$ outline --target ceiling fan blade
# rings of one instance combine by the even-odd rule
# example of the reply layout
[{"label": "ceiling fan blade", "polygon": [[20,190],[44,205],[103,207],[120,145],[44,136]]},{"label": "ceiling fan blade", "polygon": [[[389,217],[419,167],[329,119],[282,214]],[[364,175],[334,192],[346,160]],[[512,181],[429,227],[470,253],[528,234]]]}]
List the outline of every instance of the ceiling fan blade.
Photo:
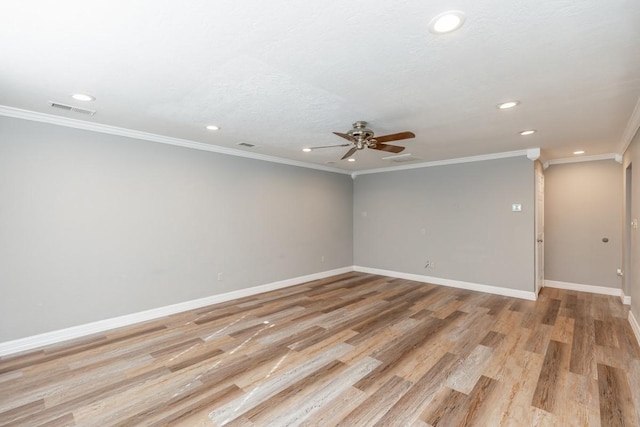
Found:
[{"label": "ceiling fan blade", "polygon": [[352,156],[357,150],[357,148],[356,147],[352,147],[341,159],[342,160],[346,159]]},{"label": "ceiling fan blade", "polygon": [[343,144],[333,145],[324,146],[308,147],[312,150],[325,148],[342,147],[350,146],[352,144],[348,143]]},{"label": "ceiling fan blade", "polygon": [[375,147],[370,147],[374,149],[387,152],[398,153],[402,152],[405,148],[405,147],[387,144],[385,144],[377,143]]},{"label": "ceiling fan blade", "polygon": [[334,134],[350,141],[351,142],[357,142],[357,141],[353,136],[346,134],[337,132],[333,132]]},{"label": "ceiling fan blade", "polygon": [[399,133],[381,136],[374,136],[374,139],[378,142],[382,142],[394,141],[413,138],[415,137],[415,134],[411,132],[403,132]]}]

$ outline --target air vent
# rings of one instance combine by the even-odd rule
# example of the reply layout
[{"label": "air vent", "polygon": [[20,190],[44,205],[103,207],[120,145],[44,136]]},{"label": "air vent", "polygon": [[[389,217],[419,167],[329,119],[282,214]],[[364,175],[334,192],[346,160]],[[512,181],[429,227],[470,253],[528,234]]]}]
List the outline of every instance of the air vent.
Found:
[{"label": "air vent", "polygon": [[255,147],[255,145],[253,144],[248,143],[244,142],[241,142],[236,145],[252,148],[250,147]]},{"label": "air vent", "polygon": [[402,163],[421,160],[423,160],[414,156],[410,153],[406,153],[401,155],[384,157],[383,160],[388,160],[397,163]]},{"label": "air vent", "polygon": [[69,105],[59,103],[51,101],[49,101],[51,107],[54,108],[65,110],[71,112],[83,114],[87,115],[92,116],[96,114],[96,111],[92,110],[84,109]]}]

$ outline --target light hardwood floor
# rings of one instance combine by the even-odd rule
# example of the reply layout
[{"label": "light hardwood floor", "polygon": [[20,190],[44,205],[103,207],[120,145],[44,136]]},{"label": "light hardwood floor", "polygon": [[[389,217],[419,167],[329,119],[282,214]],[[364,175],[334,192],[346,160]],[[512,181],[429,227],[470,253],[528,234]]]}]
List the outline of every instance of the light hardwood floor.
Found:
[{"label": "light hardwood floor", "polygon": [[19,355],[0,358],[0,426],[44,426],[90,425],[261,426],[309,425],[322,426],[638,426],[640,418],[640,350],[626,319],[627,311],[618,298],[545,288],[535,302],[358,273],[347,274],[196,310]]}]

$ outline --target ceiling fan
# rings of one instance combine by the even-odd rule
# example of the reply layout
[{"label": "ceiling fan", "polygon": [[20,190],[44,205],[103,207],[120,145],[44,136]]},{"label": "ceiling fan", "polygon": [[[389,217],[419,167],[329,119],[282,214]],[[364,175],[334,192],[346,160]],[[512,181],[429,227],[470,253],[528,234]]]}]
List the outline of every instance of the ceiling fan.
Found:
[{"label": "ceiling fan", "polygon": [[351,142],[349,143],[336,145],[315,147],[310,147],[310,151],[315,149],[335,147],[343,147],[352,146],[346,154],[340,159],[343,160],[349,158],[357,151],[366,148],[395,153],[403,151],[405,147],[389,144],[385,144],[385,142],[414,138],[415,134],[411,132],[404,132],[376,137],[374,139],[374,132],[366,127],[367,121],[356,121],[351,129],[346,133],[332,132],[337,135]]}]

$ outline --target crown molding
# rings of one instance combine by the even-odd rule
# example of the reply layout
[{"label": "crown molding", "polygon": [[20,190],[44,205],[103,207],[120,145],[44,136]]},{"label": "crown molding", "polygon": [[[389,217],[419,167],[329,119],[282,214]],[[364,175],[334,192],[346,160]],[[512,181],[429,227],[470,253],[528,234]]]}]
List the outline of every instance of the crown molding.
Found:
[{"label": "crown molding", "polygon": [[615,153],[607,153],[607,154],[584,156],[568,158],[555,159],[545,162],[545,169],[551,165],[575,163],[604,160],[613,160],[621,164],[622,159],[622,155]]},{"label": "crown molding", "polygon": [[636,135],[640,128],[640,97],[628,121],[624,132],[622,138],[619,153],[624,154]]},{"label": "crown molding", "polygon": [[342,174],[348,174],[352,173],[346,170],[276,157],[254,153],[183,139],[107,125],[59,116],[0,105],[0,116],[8,117],[56,125],[66,127],[125,137],[141,140],[166,144],[199,150],[275,163]]},{"label": "crown molding", "polygon": [[540,148],[535,149],[521,150],[508,152],[496,153],[466,157],[434,161],[397,166],[356,171],[351,174],[353,180],[357,176],[361,175],[396,171],[403,170],[415,169],[447,165],[476,162],[514,157],[526,156],[532,160],[530,156],[534,156],[536,149],[539,157]]},{"label": "crown molding", "polygon": [[228,155],[305,168],[350,175],[354,179],[359,175],[447,165],[483,161],[513,157],[524,156],[534,161],[540,157],[540,149],[536,148],[514,151],[426,162],[357,171],[352,171],[277,157],[249,152],[183,139],[97,123],[43,113],[26,110],[0,105],[0,116],[8,117],[56,125],[66,127],[154,142]]}]

